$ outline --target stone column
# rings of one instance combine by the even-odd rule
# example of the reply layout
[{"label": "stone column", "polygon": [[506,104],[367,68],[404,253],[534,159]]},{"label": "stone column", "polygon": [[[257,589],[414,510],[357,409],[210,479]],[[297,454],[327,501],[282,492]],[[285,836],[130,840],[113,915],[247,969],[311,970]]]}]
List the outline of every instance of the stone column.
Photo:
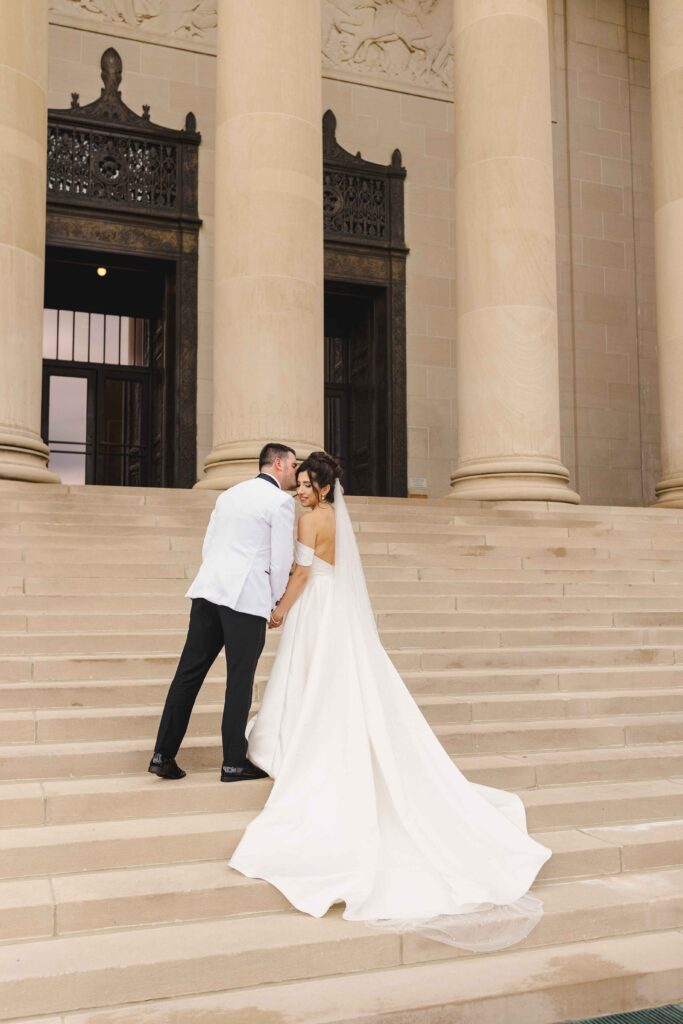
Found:
[{"label": "stone column", "polygon": [[560,435],[555,232],[547,0],[454,0],[455,197],[457,338],[458,466],[452,478],[452,494],[459,498],[498,500],[547,500],[576,503],[580,499],[568,486],[569,475],[560,458]]},{"label": "stone column", "polygon": [[683,508],[683,6],[679,0],[656,0],[650,5],[651,87],[655,217],[656,296],[662,477],[656,488],[656,504]]},{"label": "stone column", "polygon": [[219,8],[216,139],[216,233],[214,275],[214,443],[205,463],[206,477],[197,486],[221,490],[257,473],[257,454],[267,440],[285,442],[302,455],[323,446],[324,365],[323,360],[323,260],[320,0],[221,0]]},{"label": "stone column", "polygon": [[41,439],[42,339],[45,241],[47,117],[47,47],[48,17],[46,0],[23,0],[0,4],[0,232],[0,478],[41,482],[58,482],[58,477],[46,469],[49,451]]}]

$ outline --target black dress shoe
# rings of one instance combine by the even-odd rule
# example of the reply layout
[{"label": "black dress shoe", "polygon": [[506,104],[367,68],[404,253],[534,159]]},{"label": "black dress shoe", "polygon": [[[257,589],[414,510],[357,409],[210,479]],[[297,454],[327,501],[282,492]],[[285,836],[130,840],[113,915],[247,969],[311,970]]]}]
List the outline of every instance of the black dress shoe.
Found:
[{"label": "black dress shoe", "polygon": [[240,765],[236,766],[222,765],[220,782],[229,782],[259,779],[268,777],[268,773],[259,768],[246,758]]},{"label": "black dress shoe", "polygon": [[152,758],[148,768],[149,772],[158,776],[163,779],[176,780],[184,778],[187,774],[179,767],[174,758],[167,758],[159,753],[155,753]]}]

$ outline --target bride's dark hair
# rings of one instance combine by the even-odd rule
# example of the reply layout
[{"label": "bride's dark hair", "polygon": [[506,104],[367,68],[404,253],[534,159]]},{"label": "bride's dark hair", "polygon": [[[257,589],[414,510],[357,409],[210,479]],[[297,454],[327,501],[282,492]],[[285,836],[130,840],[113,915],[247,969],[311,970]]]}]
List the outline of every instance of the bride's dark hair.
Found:
[{"label": "bride's dark hair", "polygon": [[330,503],[334,503],[335,480],[341,480],[342,472],[340,463],[335,457],[323,451],[312,452],[297,468],[296,473],[297,485],[300,473],[304,471],[308,473],[311,483],[319,501],[321,489],[327,485],[331,486],[325,500]]}]

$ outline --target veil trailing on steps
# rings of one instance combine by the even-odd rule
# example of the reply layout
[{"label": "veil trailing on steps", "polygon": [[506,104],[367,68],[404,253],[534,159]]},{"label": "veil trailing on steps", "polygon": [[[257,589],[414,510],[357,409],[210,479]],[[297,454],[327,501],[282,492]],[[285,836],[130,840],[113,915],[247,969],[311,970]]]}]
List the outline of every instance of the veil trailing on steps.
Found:
[{"label": "veil trailing on steps", "polygon": [[[364,707],[369,744],[372,749],[372,783],[380,827],[389,822],[393,841],[380,845],[375,883],[382,886],[381,877],[391,873],[394,860],[407,891],[415,881],[415,898],[398,899],[396,916],[367,919],[367,923],[390,931],[409,932],[472,951],[491,951],[522,941],[541,920],[544,904],[526,890],[550,852],[527,836],[523,803],[516,795],[468,783],[440,745],[384,651],[378,633],[356,539],[340,482],[336,481],[334,507],[336,511],[335,620],[340,631],[332,663],[340,685],[348,685],[349,675],[357,682]],[[449,892],[441,906],[449,911],[439,914],[434,882],[437,878]],[[465,814],[473,834],[461,843],[459,817]],[[468,878],[465,847],[475,855],[475,878]],[[435,878],[427,885],[423,905],[418,892],[430,868]],[[401,907],[418,909],[422,904],[428,913],[419,916],[403,915]]]}]

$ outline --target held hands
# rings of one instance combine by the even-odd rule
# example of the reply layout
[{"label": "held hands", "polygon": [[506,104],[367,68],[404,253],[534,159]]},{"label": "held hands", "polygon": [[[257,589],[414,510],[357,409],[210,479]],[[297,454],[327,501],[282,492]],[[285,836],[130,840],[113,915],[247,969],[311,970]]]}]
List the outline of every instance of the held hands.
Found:
[{"label": "held hands", "polygon": [[277,615],[275,608],[271,613],[270,619],[268,623],[268,629],[275,629],[281,627],[283,623],[284,619],[284,615]]}]

